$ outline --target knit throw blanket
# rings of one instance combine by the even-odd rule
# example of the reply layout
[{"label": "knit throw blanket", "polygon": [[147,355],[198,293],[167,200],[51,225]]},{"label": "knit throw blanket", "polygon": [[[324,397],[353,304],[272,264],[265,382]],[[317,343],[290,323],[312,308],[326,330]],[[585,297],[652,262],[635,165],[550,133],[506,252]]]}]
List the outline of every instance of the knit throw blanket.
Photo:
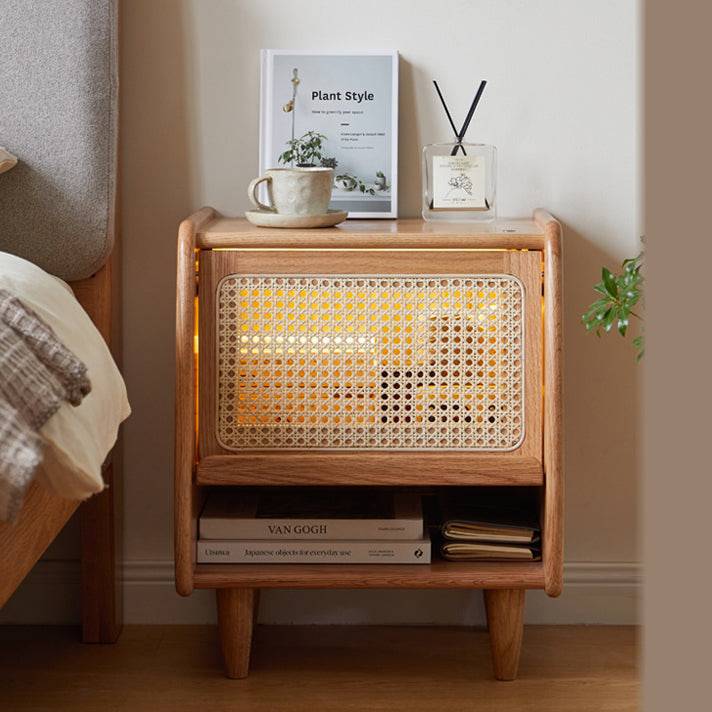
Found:
[{"label": "knit throw blanket", "polygon": [[77,407],[91,389],[85,364],[66,348],[53,331],[35,312],[6,290],[0,288],[0,521],[13,520],[20,510],[24,495],[43,457],[42,440],[37,432],[65,401]]}]

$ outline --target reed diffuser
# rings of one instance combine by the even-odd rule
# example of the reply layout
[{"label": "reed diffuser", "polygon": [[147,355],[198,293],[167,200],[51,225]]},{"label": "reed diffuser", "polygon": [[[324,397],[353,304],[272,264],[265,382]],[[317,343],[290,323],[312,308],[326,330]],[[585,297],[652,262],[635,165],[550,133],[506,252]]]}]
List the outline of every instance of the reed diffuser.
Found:
[{"label": "reed diffuser", "polygon": [[462,126],[458,131],[437,82],[432,81],[454,135],[454,141],[426,145],[423,149],[423,194],[422,217],[429,221],[493,221],[496,217],[496,148],[490,145],[464,142],[465,137],[482,95],[487,82],[482,80],[477,90]]}]

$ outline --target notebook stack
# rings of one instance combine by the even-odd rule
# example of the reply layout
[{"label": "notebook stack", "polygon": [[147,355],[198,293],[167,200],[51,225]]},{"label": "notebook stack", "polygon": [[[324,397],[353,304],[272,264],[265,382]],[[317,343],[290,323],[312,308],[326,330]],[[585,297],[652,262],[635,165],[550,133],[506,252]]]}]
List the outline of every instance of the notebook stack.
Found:
[{"label": "notebook stack", "polygon": [[455,504],[446,500],[441,506],[442,516],[440,552],[443,558],[452,561],[499,561],[503,560],[526,561],[534,561],[540,558],[540,530],[538,524],[525,507],[508,507],[493,501],[468,504],[461,502]]},{"label": "notebook stack", "polygon": [[416,494],[386,492],[350,492],[308,489],[288,492],[281,491],[237,492],[223,490],[212,492],[200,517],[197,550],[197,563],[380,564],[428,564],[431,559],[431,544],[424,532],[421,498]]}]

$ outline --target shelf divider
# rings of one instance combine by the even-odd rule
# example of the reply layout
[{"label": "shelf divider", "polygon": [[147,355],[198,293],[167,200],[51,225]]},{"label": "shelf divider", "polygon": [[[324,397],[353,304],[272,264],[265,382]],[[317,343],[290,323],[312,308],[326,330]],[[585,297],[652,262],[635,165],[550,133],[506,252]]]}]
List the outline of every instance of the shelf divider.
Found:
[{"label": "shelf divider", "polygon": [[196,481],[198,485],[397,485],[406,486],[429,485],[502,485],[523,486],[544,484],[541,461],[533,457],[516,456],[511,453],[456,452],[364,451],[258,451],[254,450],[202,457],[197,468]]}]

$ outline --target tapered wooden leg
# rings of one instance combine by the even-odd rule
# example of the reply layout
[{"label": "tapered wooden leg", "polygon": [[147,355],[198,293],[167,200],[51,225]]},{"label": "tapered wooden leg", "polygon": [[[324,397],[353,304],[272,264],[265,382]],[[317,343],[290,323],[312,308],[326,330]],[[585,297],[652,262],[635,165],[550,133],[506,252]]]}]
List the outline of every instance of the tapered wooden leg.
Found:
[{"label": "tapered wooden leg", "polygon": [[251,589],[226,588],[216,590],[217,597],[218,623],[221,646],[227,678],[244,678],[248,675],[253,629],[256,619],[256,604],[258,591]]},{"label": "tapered wooden leg", "polygon": [[252,589],[254,593],[253,608],[253,627],[257,625],[258,621],[259,609],[260,593],[260,589]]},{"label": "tapered wooden leg", "polygon": [[115,462],[104,469],[102,473],[108,488],[84,502],[80,507],[81,555],[82,640],[86,643],[115,643],[122,630],[122,597],[121,556],[122,525],[121,516],[121,483],[117,475],[121,467],[117,464],[118,456],[114,454]]},{"label": "tapered wooden leg", "polygon": [[484,590],[484,596],[494,673],[497,680],[514,680],[517,675],[523,635],[523,616],[525,596],[525,589],[503,589],[501,590]]}]

